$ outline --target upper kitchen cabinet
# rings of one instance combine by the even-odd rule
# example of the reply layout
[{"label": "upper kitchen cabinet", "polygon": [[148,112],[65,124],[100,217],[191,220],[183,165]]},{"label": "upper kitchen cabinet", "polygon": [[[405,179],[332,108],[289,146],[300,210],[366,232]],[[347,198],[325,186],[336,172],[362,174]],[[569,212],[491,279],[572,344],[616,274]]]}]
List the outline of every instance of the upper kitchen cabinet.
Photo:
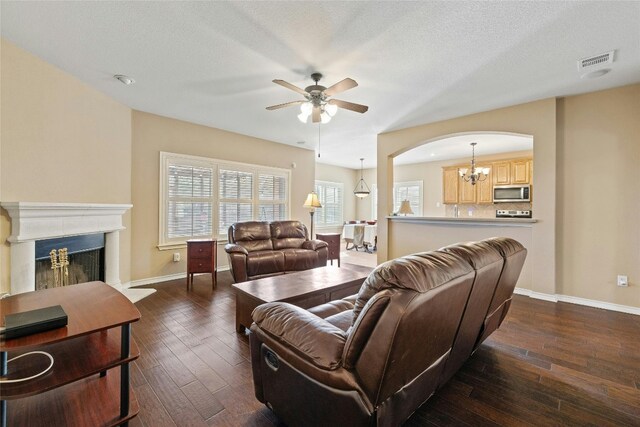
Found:
[{"label": "upper kitchen cabinet", "polygon": [[519,159],[511,161],[511,184],[529,184],[531,179],[530,178],[530,171],[531,159]]},{"label": "upper kitchen cabinet", "polygon": [[448,167],[443,169],[443,204],[454,204],[458,203],[458,193],[459,173],[457,167]]},{"label": "upper kitchen cabinet", "polygon": [[472,186],[470,182],[465,182],[459,175],[459,168],[469,166],[466,165],[443,167],[443,204],[493,204],[493,187],[503,185],[524,185],[531,184],[533,180],[533,164],[531,158],[519,158],[496,161],[492,163],[480,164],[476,167],[489,168],[490,170],[487,179],[479,182]]},{"label": "upper kitchen cabinet", "polygon": [[478,168],[488,168],[490,171],[486,179],[473,185],[460,177],[458,167],[447,167],[443,168],[443,204],[488,204],[493,203],[493,191],[492,164],[479,164]]},{"label": "upper kitchen cabinet", "polygon": [[487,177],[484,181],[481,181],[476,184],[477,190],[477,204],[493,204],[493,168],[491,164],[487,165],[480,165],[480,167],[490,168],[490,171]]},{"label": "upper kitchen cabinet", "polygon": [[509,185],[511,182],[511,162],[507,160],[507,161],[494,162],[492,165],[493,183],[495,185]]}]

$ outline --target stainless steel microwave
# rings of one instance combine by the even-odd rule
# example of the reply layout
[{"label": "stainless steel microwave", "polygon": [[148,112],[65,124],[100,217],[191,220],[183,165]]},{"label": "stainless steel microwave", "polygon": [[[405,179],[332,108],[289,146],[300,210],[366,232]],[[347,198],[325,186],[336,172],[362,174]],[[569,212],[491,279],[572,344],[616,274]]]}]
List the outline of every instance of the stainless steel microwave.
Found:
[{"label": "stainless steel microwave", "polygon": [[502,186],[493,186],[493,202],[496,203],[508,202],[512,203],[525,202],[531,202],[531,185],[504,185]]}]

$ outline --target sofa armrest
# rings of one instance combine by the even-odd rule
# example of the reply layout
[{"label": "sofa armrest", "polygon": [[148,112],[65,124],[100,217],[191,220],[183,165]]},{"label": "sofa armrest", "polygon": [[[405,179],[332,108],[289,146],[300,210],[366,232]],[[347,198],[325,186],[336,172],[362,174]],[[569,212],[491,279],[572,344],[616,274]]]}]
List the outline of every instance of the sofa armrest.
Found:
[{"label": "sofa armrest", "polygon": [[252,316],[255,323],[250,327],[253,332],[257,327],[264,333],[270,336],[314,365],[325,370],[334,370],[341,366],[343,352],[346,339],[345,332],[306,310],[286,303],[275,302],[261,305],[254,309]]},{"label": "sofa armrest", "polygon": [[230,243],[227,243],[224,248],[227,253],[237,253],[245,255],[248,255],[248,251],[243,247],[239,245]]},{"label": "sofa armrest", "polygon": [[328,247],[328,246],[327,242],[319,240],[308,240],[304,242],[303,241],[302,248],[304,249],[308,249],[316,251],[319,249],[323,248]]}]

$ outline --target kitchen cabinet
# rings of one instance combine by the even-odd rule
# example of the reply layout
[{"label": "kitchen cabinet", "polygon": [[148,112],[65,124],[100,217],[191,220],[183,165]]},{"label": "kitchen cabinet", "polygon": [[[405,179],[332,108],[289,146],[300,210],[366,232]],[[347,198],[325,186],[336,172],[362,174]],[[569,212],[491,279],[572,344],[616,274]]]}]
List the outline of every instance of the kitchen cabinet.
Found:
[{"label": "kitchen cabinet", "polygon": [[460,178],[459,185],[459,204],[476,204],[476,197],[477,185],[472,185],[470,181],[468,182],[461,178]]},{"label": "kitchen cabinet", "polygon": [[493,180],[493,185],[511,185],[511,164],[508,160],[506,161],[495,162],[492,164]]},{"label": "kitchen cabinet", "polygon": [[518,184],[530,184],[530,175],[529,171],[530,167],[530,159],[519,159],[511,161],[511,184],[517,185]]},{"label": "kitchen cabinet", "polygon": [[488,164],[486,165],[480,165],[480,167],[489,168],[491,169],[486,179],[476,184],[477,190],[477,196],[476,196],[478,204],[493,204],[493,170],[492,165]]},{"label": "kitchen cabinet", "polygon": [[458,190],[460,177],[459,176],[458,167],[448,167],[443,169],[443,204],[454,204],[458,203]]},{"label": "kitchen cabinet", "polygon": [[533,162],[531,158],[518,158],[516,159],[507,159],[485,164],[478,164],[477,167],[490,169],[488,177],[485,181],[478,182],[476,185],[464,181],[459,175],[459,168],[468,168],[468,164],[462,164],[458,166],[453,166],[443,167],[443,204],[493,204],[493,187],[497,185],[522,185],[531,184],[533,180]]}]

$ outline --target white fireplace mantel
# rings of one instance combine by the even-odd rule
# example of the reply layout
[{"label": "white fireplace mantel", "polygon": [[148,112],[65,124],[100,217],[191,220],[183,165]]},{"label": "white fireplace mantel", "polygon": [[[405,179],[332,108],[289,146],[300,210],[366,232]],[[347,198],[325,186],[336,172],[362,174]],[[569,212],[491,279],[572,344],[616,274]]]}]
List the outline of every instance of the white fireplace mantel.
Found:
[{"label": "white fireplace mantel", "polygon": [[8,240],[11,244],[11,294],[35,290],[35,241],[39,240],[86,234],[105,233],[105,280],[109,285],[120,286],[119,269],[119,231],[124,229],[121,218],[127,210],[131,208],[132,204],[98,204],[76,203],[18,202],[2,202],[0,206],[7,211],[11,219],[11,234]]}]

